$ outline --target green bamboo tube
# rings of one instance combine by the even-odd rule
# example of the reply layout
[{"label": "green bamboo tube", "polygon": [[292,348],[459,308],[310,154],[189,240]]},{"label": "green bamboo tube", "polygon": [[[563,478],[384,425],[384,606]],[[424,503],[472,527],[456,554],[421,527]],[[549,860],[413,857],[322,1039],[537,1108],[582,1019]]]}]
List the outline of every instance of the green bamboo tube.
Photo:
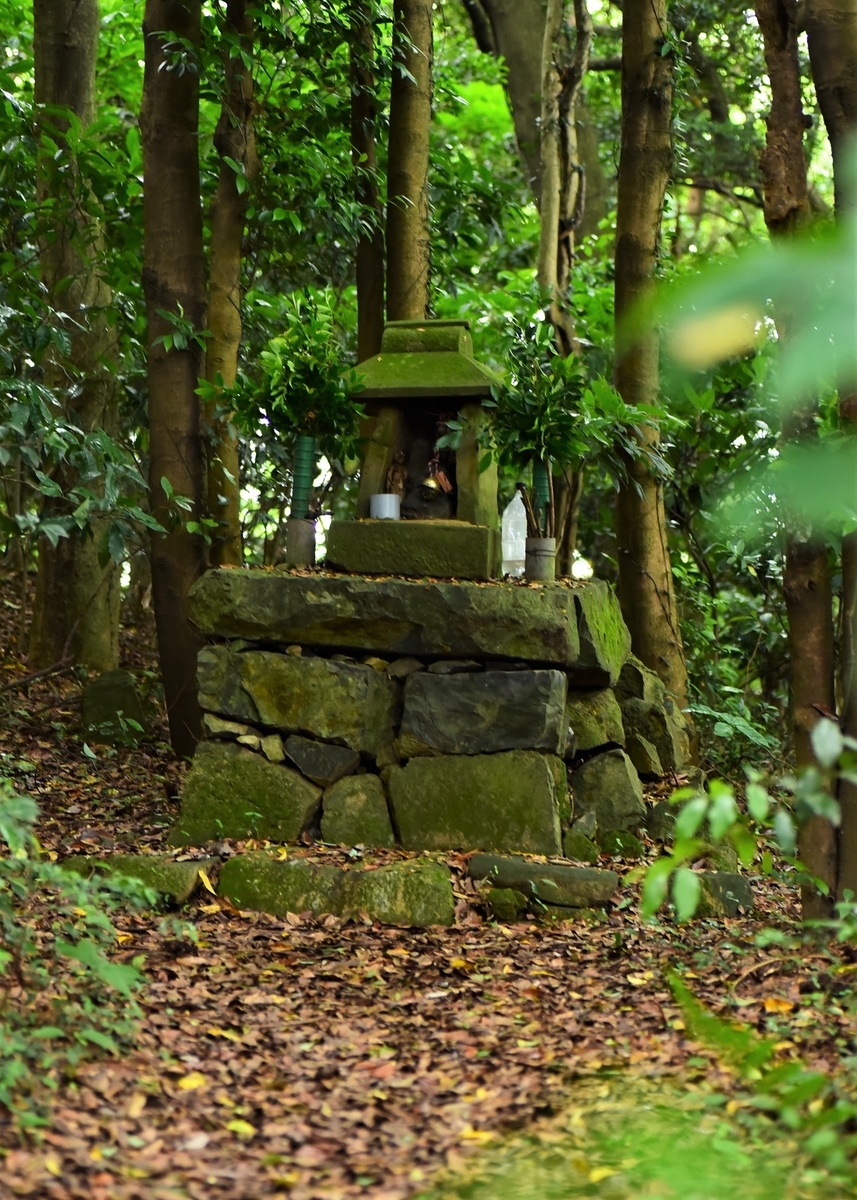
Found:
[{"label": "green bamboo tube", "polygon": [[310,502],[316,467],[316,441],[314,437],[305,435],[297,435],[293,463],[293,484],[291,510],[290,514],[292,518],[304,519],[310,516]]},{"label": "green bamboo tube", "polygon": [[533,462],[533,485],[536,515],[543,533],[547,527],[547,517],[550,499],[550,492],[547,465],[539,459]]}]

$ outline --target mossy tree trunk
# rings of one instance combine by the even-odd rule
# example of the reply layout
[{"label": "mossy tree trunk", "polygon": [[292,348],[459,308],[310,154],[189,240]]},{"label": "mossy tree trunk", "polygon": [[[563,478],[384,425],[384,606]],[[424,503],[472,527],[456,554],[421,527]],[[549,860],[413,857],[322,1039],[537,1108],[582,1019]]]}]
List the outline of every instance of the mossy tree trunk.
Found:
[{"label": "mossy tree trunk", "polygon": [[[196,657],[201,641],[187,615],[186,600],[190,586],[206,567],[206,549],[201,535],[186,528],[186,519],[200,520],[205,484],[200,405],[196,390],[204,367],[201,340],[189,335],[181,346],[167,349],[161,339],[176,334],[176,325],[165,313],[201,332],[205,324],[205,283],[198,161],[198,71],[180,68],[165,54],[165,40],[178,36],[195,54],[200,44],[201,3],[176,0],[147,0],[144,21],[145,63],[141,129],[144,164],[144,257],[143,280],[147,306],[151,511],[169,531],[152,537],[152,582],[160,661],[173,746],[178,754],[191,754],[199,735],[201,718],[196,693]],[[190,500],[190,513],[176,513],[162,480],[172,492]]]},{"label": "mossy tree trunk", "polygon": [[[662,52],[667,32],[666,0],[626,0],[623,13],[621,153],[619,169],[615,275],[615,308],[618,327],[633,308],[649,294],[656,265],[664,196],[672,159],[671,124],[673,73],[671,56]],[[687,701],[687,677],[670,561],[662,482],[654,476],[644,458],[627,462],[630,479],[618,491],[616,514],[620,606],[631,633],[634,653],[659,676],[684,708]],[[614,383],[626,403],[644,406],[657,402],[659,385],[659,345],[657,332],[649,332],[617,347]],[[650,447],[657,443],[658,432],[650,429],[645,436]]]},{"label": "mossy tree trunk", "polygon": [[[88,186],[63,138],[71,113],[85,130],[96,118],[95,78],[99,29],[98,0],[33,0],[34,33],[36,136],[47,131],[61,152],[40,148],[37,158],[37,198],[43,213],[39,223],[39,261],[46,297],[69,336],[70,352],[64,357],[50,351],[45,360],[45,383],[54,390],[69,419],[86,433],[100,428],[114,434],[117,424],[118,388],[113,367],[117,341],[107,314],[113,297],[98,268],[102,242],[97,220],[92,216]],[[61,539],[55,547],[44,537],[38,547],[38,569],[29,642],[29,659],[34,668],[45,667],[63,660],[104,671],[118,666],[119,576],[112,560],[105,566],[98,561],[103,524],[96,519],[93,530]],[[55,481],[65,492],[75,484],[77,476],[66,466],[55,473]],[[47,499],[45,515],[69,511],[61,499]]]},{"label": "mossy tree trunk", "polygon": [[429,186],[428,182],[432,87],[432,0],[393,0],[393,49],[388,152],[386,238],[387,266],[387,320],[422,319],[428,315],[430,298]]},{"label": "mossy tree trunk", "polygon": [[[208,297],[208,330],[205,370],[206,380],[217,388],[233,386],[236,377],[242,329],[241,310],[242,246],[249,185],[257,171],[253,113],[253,75],[247,60],[252,49],[253,23],[248,13],[249,0],[228,0],[223,32],[228,44],[225,59],[225,89],[214,142],[220,161],[218,181],[211,212],[211,238]],[[240,466],[238,440],[229,412],[224,412],[220,395],[206,401],[205,418],[207,449],[207,506],[209,515],[218,522],[209,551],[210,566],[242,564],[240,509]]]}]

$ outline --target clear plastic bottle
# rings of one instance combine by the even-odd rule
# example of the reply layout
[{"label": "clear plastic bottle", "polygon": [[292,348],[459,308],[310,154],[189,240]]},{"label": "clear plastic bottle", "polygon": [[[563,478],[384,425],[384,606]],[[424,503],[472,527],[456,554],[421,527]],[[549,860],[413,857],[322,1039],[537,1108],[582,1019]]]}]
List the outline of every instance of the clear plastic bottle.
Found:
[{"label": "clear plastic bottle", "polygon": [[502,551],[502,570],[504,575],[519,577],[524,574],[527,530],[526,513],[520,493],[516,492],[515,496],[503,511],[501,527]]}]

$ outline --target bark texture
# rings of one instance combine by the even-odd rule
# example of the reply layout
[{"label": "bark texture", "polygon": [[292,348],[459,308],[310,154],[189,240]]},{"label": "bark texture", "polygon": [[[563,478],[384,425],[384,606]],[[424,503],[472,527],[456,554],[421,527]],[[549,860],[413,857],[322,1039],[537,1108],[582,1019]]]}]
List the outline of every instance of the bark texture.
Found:
[{"label": "bark texture", "polygon": [[[37,159],[37,198],[46,213],[41,225],[39,240],[40,273],[48,301],[56,312],[70,318],[64,325],[72,345],[68,357],[46,356],[45,381],[60,398],[68,416],[85,432],[100,428],[114,434],[117,422],[118,390],[111,364],[117,346],[107,315],[113,294],[99,274],[98,262],[102,245],[98,224],[89,211],[88,183],[82,178],[63,140],[69,110],[87,128],[96,118],[95,80],[99,27],[98,0],[35,0],[33,7],[35,75],[36,133],[49,129],[63,156],[40,152]],[[73,534],[53,546],[44,538],[39,542],[38,569],[29,642],[29,660],[36,669],[64,660],[102,671],[118,666],[119,577],[114,564],[99,565],[99,545],[103,524],[96,519],[93,530],[85,535]],[[56,473],[55,480],[65,492],[77,482],[74,473],[67,466]],[[61,500],[47,500],[45,514],[66,512]]]},{"label": "bark texture", "polygon": [[356,249],[356,279],[358,314],[358,363],[380,352],[384,320],[384,245],[381,204],[377,177],[376,136],[377,119],[374,68],[374,36],[369,4],[364,0],[353,0],[351,14],[350,70],[351,74],[351,138],[356,200],[361,212],[361,228]]},{"label": "bark texture", "polygon": [[[673,76],[671,58],[661,53],[667,27],[665,0],[626,0],[623,11],[622,124],[618,190],[615,297],[617,325],[648,294],[655,269],[665,190],[672,158],[671,123]],[[662,679],[684,708],[687,701],[687,678],[670,562],[662,484],[650,471],[644,459],[627,463],[631,480],[621,487],[617,498],[616,520],[620,604],[631,633],[634,653]],[[617,349],[615,385],[627,404],[654,404],[659,389],[658,334],[652,331]],[[645,435],[651,444],[658,440],[656,430]]]},{"label": "bark texture", "polygon": [[192,339],[186,348],[166,350],[159,339],[174,332],[174,326],[162,313],[181,315],[198,331],[205,325],[205,283],[198,164],[198,73],[171,69],[164,52],[165,30],[199,47],[201,2],[182,3],[177,0],[147,0],[144,21],[145,63],[141,129],[144,160],[144,287],[147,307],[151,501],[153,513],[170,532],[152,537],[152,585],[160,656],[173,748],[181,755],[191,754],[199,735],[200,715],[196,692],[196,655],[202,642],[188,618],[185,599],[191,584],[206,568],[204,541],[175,520],[161,481],[165,478],[174,492],[191,500],[193,518],[199,519],[204,491],[204,467],[199,399],[195,393],[204,362],[199,344]]},{"label": "bark texture", "polygon": [[[803,111],[798,46],[797,5],[791,0],[756,0],[756,15],[762,35],[772,98],[771,109],[766,121],[766,147],[760,159],[764,185],[764,215],[771,238],[790,237],[811,218],[803,140],[808,121]],[[793,746],[798,767],[814,763],[810,733],[820,718],[819,708],[832,712],[835,706],[832,593],[826,546],[821,539],[791,523],[787,528],[784,568],[784,593],[788,620],[792,683]],[[816,816],[800,832],[800,856],[810,872],[835,892],[837,871],[837,832],[829,821]],[[784,426],[784,437],[793,440],[814,437],[814,405],[791,413]],[[802,889],[803,915],[810,918],[831,915],[831,901],[809,884]],[[781,339],[788,339],[791,313],[783,308],[775,313]]]},{"label": "bark texture", "polygon": [[[254,136],[252,71],[240,52],[250,55],[254,25],[248,14],[250,0],[228,0],[225,17],[225,31],[232,43],[225,64],[225,91],[214,141],[220,160],[218,182],[211,212],[211,238],[208,299],[208,327],[210,334],[206,349],[205,377],[210,384],[231,387],[235,382],[242,331],[241,308],[242,245],[249,184],[256,174],[258,165]],[[209,551],[210,566],[240,565],[242,560],[240,512],[240,464],[237,434],[219,398],[207,400],[205,416],[207,447],[207,510],[218,523]],[[243,167],[243,175],[238,175],[229,160]]]},{"label": "bark texture", "polygon": [[834,167],[835,208],[841,213],[847,205],[854,203],[853,187],[849,182],[845,168],[849,139],[857,128],[857,4],[852,0],[805,0],[805,25],[815,89],[831,145]]},{"label": "bark texture", "polygon": [[432,0],[394,0],[393,48],[388,155],[386,243],[387,255],[387,320],[421,319],[427,316],[429,308],[430,258],[428,173],[432,86]]}]

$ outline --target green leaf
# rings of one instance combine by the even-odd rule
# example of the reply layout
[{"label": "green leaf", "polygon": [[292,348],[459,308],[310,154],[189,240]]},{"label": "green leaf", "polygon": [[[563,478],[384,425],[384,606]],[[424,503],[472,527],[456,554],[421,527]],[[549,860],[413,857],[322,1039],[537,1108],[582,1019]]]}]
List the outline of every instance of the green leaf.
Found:
[{"label": "green leaf", "polygon": [[120,1053],[118,1045],[113,1039],[103,1032],[93,1028],[86,1028],[79,1031],[77,1035],[80,1040],[87,1041],[115,1055]]},{"label": "green leaf", "polygon": [[822,768],[830,768],[836,763],[843,751],[844,745],[841,729],[836,721],[828,718],[822,718],[817,722],[812,731],[811,736],[812,748]]},{"label": "green leaf", "polygon": [[759,822],[766,822],[770,809],[770,799],[767,789],[758,783],[750,783],[746,790],[746,796],[748,809],[752,817]]},{"label": "green leaf", "polygon": [[699,876],[688,867],[680,867],[675,872],[672,885],[672,894],[678,920],[683,922],[691,918],[696,911],[701,893],[701,886]]}]

